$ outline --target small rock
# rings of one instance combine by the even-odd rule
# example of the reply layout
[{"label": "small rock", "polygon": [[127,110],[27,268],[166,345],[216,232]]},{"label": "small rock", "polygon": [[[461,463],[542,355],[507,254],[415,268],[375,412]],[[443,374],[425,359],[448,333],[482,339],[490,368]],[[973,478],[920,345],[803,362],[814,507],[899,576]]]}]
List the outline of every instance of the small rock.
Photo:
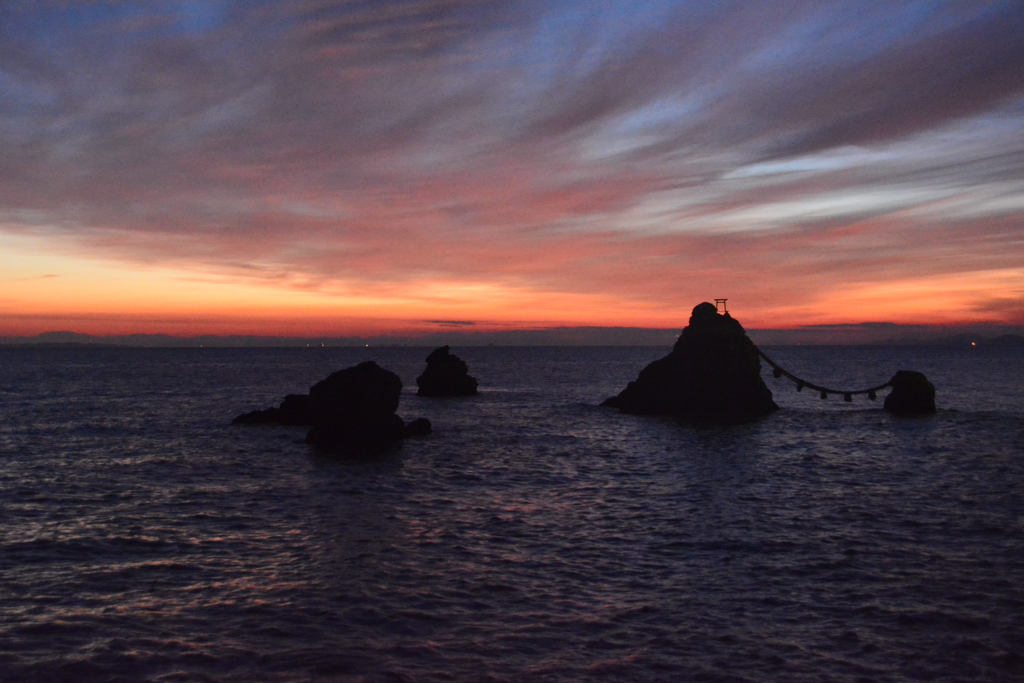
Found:
[{"label": "small rock", "polygon": [[435,350],[428,355],[426,359],[427,366],[422,375],[417,378],[418,395],[425,396],[468,396],[477,395],[478,381],[468,374],[468,365],[458,357],[449,352],[450,347],[446,345]]},{"label": "small rock", "polygon": [[372,360],[338,371],[312,386],[308,395],[287,395],[279,407],[255,411],[236,417],[232,424],[251,424],[274,423],[286,425],[311,425],[305,441],[319,448],[348,457],[363,457],[381,453],[407,436],[430,434],[430,421],[421,418],[406,424],[395,412],[399,403],[403,383],[396,374],[380,367]]},{"label": "small rock", "polygon": [[254,410],[237,416],[232,420],[231,424],[269,424],[278,423],[279,408],[269,408],[261,410]]},{"label": "small rock", "polygon": [[431,434],[432,430],[432,426],[429,420],[425,418],[418,418],[404,425],[403,438],[427,435]]},{"label": "small rock", "polygon": [[935,403],[935,388],[925,375],[919,372],[913,371],[899,370],[889,382],[893,389],[886,398],[883,406],[886,411],[898,416],[910,416],[934,414],[936,410]]},{"label": "small rock", "polygon": [[231,424],[269,424],[273,423],[292,426],[300,425],[307,426],[312,424],[313,416],[308,395],[289,394],[285,397],[279,407],[252,411],[234,418]]}]

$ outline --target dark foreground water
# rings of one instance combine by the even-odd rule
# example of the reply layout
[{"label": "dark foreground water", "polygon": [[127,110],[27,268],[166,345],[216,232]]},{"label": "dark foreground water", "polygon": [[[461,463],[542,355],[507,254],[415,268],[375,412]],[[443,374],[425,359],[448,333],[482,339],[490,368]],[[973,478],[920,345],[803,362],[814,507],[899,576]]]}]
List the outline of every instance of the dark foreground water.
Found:
[{"label": "dark foreground water", "polygon": [[[696,429],[665,419],[630,417],[597,406],[667,348],[456,349],[482,384],[479,398],[418,399],[414,383],[429,349],[7,349],[0,349],[0,681],[1024,681],[1024,355],[913,349],[767,348],[782,365],[814,382],[869,387],[902,368],[924,371],[939,389],[939,414],[925,419],[895,419],[862,397],[852,404],[820,399],[764,374],[783,410],[754,425]],[[428,416],[436,430],[372,464],[343,463],[308,450],[301,428],[228,425],[234,414],[272,405],[336,370],[370,358],[399,373],[406,385],[399,413],[406,419]]]}]

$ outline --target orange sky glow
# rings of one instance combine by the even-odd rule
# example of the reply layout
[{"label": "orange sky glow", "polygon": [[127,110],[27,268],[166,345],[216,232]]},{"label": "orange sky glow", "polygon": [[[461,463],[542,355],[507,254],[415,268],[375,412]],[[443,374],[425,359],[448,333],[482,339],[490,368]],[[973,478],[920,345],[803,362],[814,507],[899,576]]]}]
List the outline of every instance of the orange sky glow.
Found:
[{"label": "orange sky glow", "polygon": [[748,330],[888,321],[908,325],[1024,325],[1024,49],[1024,9],[1010,1],[945,8],[880,4],[855,13],[844,3],[719,6],[653,1],[637,3],[507,3],[507,8],[452,2],[442,23],[431,14],[363,8],[355,33],[346,3],[327,3],[312,17],[297,2],[228,11],[222,3],[25,3],[0,9],[0,172],[0,338],[62,330],[102,335],[412,336],[451,329],[490,331],[575,326],[682,328],[695,304],[721,296]]}]

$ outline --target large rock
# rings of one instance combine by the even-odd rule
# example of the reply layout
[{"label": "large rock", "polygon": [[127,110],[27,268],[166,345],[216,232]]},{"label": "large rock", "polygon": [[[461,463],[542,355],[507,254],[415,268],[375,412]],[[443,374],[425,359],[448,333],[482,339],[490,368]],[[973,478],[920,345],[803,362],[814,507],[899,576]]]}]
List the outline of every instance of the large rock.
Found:
[{"label": "large rock", "polygon": [[675,416],[693,421],[732,424],[753,421],[779,409],[760,375],[760,360],[756,348],[740,324],[727,313],[720,315],[711,303],[702,303],[694,308],[688,326],[684,329],[670,354],[649,364],[618,396],[607,399],[602,405],[616,408],[630,414]]},{"label": "large rock", "polygon": [[280,407],[250,412],[235,418],[233,424],[275,423],[290,425],[310,425],[305,441],[319,448],[347,456],[358,457],[376,454],[386,450],[403,438],[431,433],[430,422],[422,417],[406,425],[395,412],[399,404],[402,382],[396,374],[382,368],[371,360],[339,371],[312,386],[308,395],[287,395]]},{"label": "large rock", "polygon": [[334,453],[351,457],[359,457],[381,453],[399,442],[405,435],[405,425],[402,419],[395,414],[377,413],[341,413],[331,417],[318,420],[307,433],[306,442],[319,448]]},{"label": "large rock", "polygon": [[886,398],[883,406],[885,410],[895,415],[902,416],[927,415],[936,413],[935,400],[935,387],[929,382],[924,374],[914,371],[899,370],[890,381],[892,389]]},{"label": "large rock", "polygon": [[468,396],[477,395],[478,381],[468,374],[468,365],[458,357],[450,353],[448,345],[435,350],[428,355],[426,359],[427,366],[422,375],[417,378],[418,395],[425,396]]},{"label": "large rock", "polygon": [[340,414],[356,413],[377,414],[393,414],[398,408],[402,387],[402,383],[397,374],[382,368],[373,361],[366,361],[358,365],[335,372],[310,388],[309,395],[315,418]]}]

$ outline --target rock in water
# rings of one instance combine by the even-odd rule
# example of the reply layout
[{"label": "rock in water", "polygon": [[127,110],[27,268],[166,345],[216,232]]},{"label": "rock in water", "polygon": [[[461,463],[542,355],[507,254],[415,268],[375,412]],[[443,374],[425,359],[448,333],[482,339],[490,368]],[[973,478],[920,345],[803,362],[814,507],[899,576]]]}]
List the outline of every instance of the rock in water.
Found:
[{"label": "rock in water", "polygon": [[428,355],[426,359],[427,366],[422,375],[417,378],[418,395],[425,396],[466,396],[477,395],[478,381],[468,374],[468,366],[464,361],[449,352],[449,346],[446,345],[435,350]]},{"label": "rock in water", "polygon": [[892,389],[884,402],[884,410],[898,416],[908,416],[934,414],[936,410],[935,403],[935,388],[923,373],[913,371],[899,370],[890,381]]},{"label": "rock in water", "polygon": [[289,425],[311,425],[305,441],[322,449],[350,457],[361,457],[380,453],[407,436],[417,436],[431,433],[431,424],[423,417],[406,425],[395,413],[399,404],[402,382],[396,374],[382,368],[371,360],[336,372],[311,387],[309,395],[287,395],[280,407],[256,411],[235,417],[233,424],[274,423]]},{"label": "rock in water", "polygon": [[306,442],[321,449],[337,454],[349,457],[361,457],[379,454],[400,441],[404,436],[405,424],[399,416],[393,414],[355,412],[357,413],[342,413],[318,419],[307,433]]},{"label": "rock in water", "polygon": [[338,371],[310,388],[310,399],[313,409],[313,423],[306,439],[307,443],[347,456],[360,456],[379,452],[398,442],[404,436],[404,422],[395,413],[399,404],[402,382],[396,374],[382,368],[371,360],[358,365]]},{"label": "rock in water", "polygon": [[373,414],[394,414],[398,407],[402,388],[402,383],[398,375],[382,368],[373,361],[366,361],[355,366],[338,371],[312,386],[309,395],[316,419],[325,416],[354,413]]},{"label": "rock in water", "polygon": [[752,421],[779,409],[760,375],[761,364],[756,348],[740,324],[727,313],[720,315],[714,305],[704,302],[694,308],[688,326],[684,329],[670,354],[649,364],[619,395],[608,399],[601,405],[618,408],[624,413],[647,415],[670,415],[694,421],[733,424]]},{"label": "rock in water", "polygon": [[411,437],[427,435],[432,432],[432,427],[430,421],[425,418],[418,418],[404,425],[403,437],[407,438]]},{"label": "rock in water", "polygon": [[252,411],[234,418],[231,424],[268,424],[273,423],[292,426],[303,425],[307,426],[313,424],[313,415],[310,403],[310,397],[306,395],[288,394],[284,399],[279,407]]}]

